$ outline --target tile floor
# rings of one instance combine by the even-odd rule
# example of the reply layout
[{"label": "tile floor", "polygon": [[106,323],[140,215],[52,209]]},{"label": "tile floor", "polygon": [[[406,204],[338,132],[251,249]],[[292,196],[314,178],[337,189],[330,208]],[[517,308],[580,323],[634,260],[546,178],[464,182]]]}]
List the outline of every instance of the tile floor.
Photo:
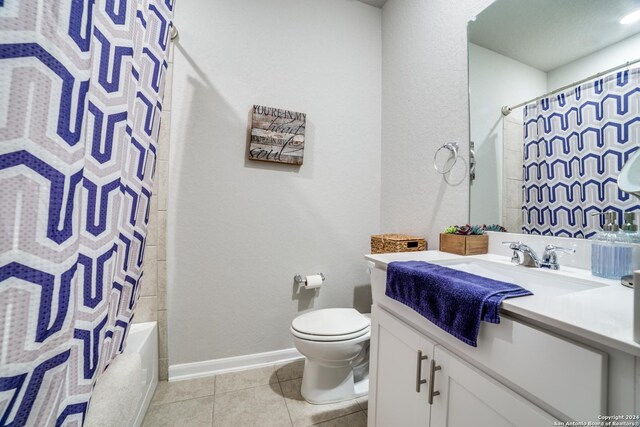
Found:
[{"label": "tile floor", "polygon": [[298,360],[289,363],[264,367],[256,369],[185,381],[159,383],[144,421],[143,427],[201,427],[249,427],[258,426],[277,427],[281,426],[296,427],[312,426],[327,427],[367,427],[367,397],[339,403],[323,405],[311,405],[302,398],[300,391],[304,360]]}]

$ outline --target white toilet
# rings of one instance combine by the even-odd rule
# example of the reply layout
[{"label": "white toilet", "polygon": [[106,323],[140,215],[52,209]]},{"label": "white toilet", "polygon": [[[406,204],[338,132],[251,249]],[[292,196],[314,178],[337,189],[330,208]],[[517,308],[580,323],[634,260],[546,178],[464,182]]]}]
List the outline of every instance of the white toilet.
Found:
[{"label": "white toilet", "polygon": [[292,321],[291,330],[295,347],[306,358],[302,380],[301,393],[305,400],[313,404],[320,404],[337,402],[351,399],[368,394],[368,374],[370,327],[370,318],[351,308],[332,308],[316,310],[299,316]]}]

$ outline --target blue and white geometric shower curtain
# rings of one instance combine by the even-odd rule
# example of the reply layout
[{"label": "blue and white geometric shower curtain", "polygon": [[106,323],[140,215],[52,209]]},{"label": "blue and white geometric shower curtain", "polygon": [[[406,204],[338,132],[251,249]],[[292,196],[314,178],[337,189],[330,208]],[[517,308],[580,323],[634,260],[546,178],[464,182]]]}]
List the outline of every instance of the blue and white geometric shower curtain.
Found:
[{"label": "blue and white geometric shower curtain", "polygon": [[640,148],[640,68],[620,72],[573,88],[563,93],[542,99],[524,108],[523,233],[572,237],[589,237],[595,233],[600,220],[590,215],[608,210],[616,211],[620,220],[624,210],[640,210],[639,199],[617,190],[617,178],[623,165],[633,152]]},{"label": "blue and white geometric shower curtain", "polygon": [[166,58],[173,10],[172,0],[0,0],[0,426],[82,425],[95,380],[123,348],[143,278],[142,265],[167,64]]}]

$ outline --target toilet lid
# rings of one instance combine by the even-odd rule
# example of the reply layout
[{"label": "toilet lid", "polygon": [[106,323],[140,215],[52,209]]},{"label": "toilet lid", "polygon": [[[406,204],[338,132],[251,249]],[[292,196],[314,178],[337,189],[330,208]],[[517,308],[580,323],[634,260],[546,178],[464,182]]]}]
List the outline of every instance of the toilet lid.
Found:
[{"label": "toilet lid", "polygon": [[364,330],[370,326],[370,319],[363,315],[353,308],[332,308],[317,310],[299,316],[292,321],[292,329],[306,335],[325,336],[336,336],[351,335]]},{"label": "toilet lid", "polygon": [[354,333],[343,335],[333,335],[329,336],[325,335],[317,335],[305,334],[298,331],[292,328],[290,328],[292,335],[300,339],[311,341],[330,342],[338,342],[352,340],[357,339],[361,340],[363,337],[369,340],[370,334],[370,328],[368,327]]}]

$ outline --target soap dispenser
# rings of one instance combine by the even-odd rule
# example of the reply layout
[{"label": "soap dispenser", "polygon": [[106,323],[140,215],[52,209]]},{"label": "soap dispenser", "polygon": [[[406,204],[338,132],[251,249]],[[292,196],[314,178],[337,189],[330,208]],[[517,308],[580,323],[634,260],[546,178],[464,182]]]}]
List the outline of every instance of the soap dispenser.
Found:
[{"label": "soap dispenser", "polygon": [[[638,212],[632,212],[626,211],[624,214],[624,223],[621,230],[626,233],[632,244],[632,266],[631,270],[635,271],[640,269],[640,235],[638,232]],[[628,287],[634,287],[634,282],[632,274],[621,278],[621,283]]]},{"label": "soap dispenser", "polygon": [[605,223],[604,228],[589,239],[592,240],[592,260],[591,267],[593,275],[610,279],[620,279],[624,276],[632,274],[632,247],[631,240],[625,232],[619,229],[617,222],[617,213],[614,211],[608,211],[603,213],[597,213],[592,215],[603,215],[605,219]]},{"label": "soap dispenser", "polygon": [[624,223],[621,229],[629,236],[631,243],[640,243],[640,234],[638,234],[637,215],[639,214],[636,212],[625,211],[624,214]]}]

